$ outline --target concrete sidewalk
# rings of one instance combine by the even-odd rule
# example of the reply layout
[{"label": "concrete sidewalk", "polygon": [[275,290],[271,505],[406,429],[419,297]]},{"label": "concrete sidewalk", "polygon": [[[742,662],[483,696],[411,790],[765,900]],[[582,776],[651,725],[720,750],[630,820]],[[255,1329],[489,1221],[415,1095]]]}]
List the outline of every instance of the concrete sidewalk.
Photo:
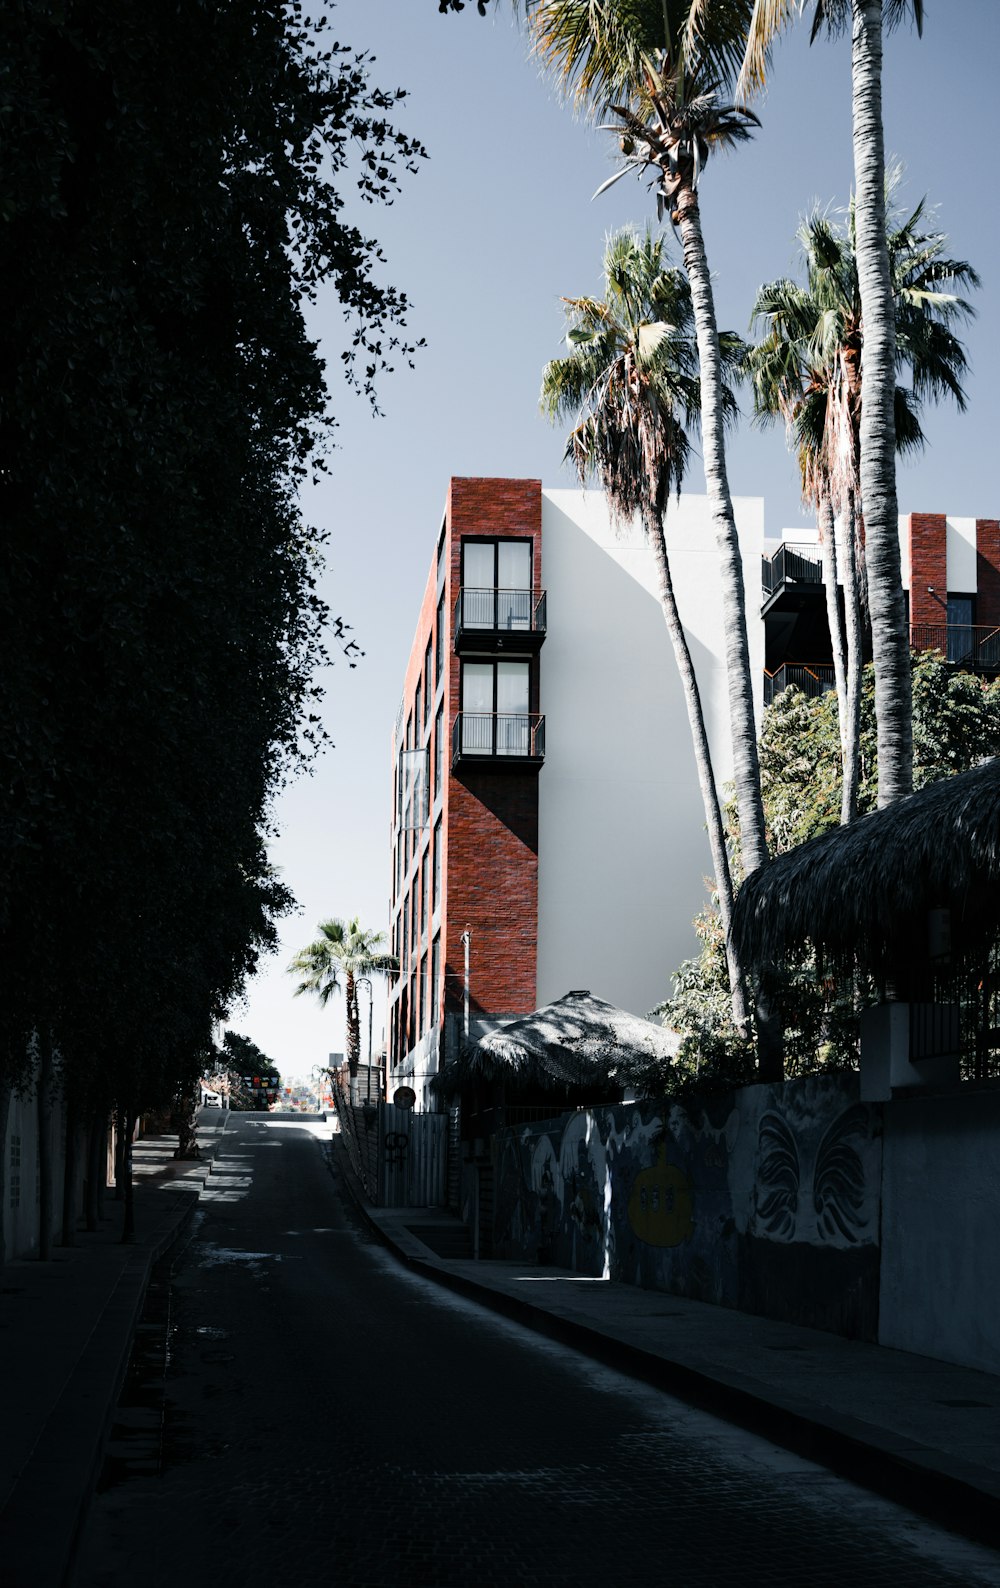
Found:
[{"label": "concrete sidewalk", "polygon": [[66,1580],[78,1531],[99,1473],[105,1439],[125,1371],[153,1265],[189,1227],[229,1116],[197,1126],[201,1159],[181,1162],[173,1158],[177,1136],[147,1137],[133,1145],[136,1238],[134,1244],[121,1245],[123,1207],[107,1194],[100,1230],[79,1233],[73,1248],[54,1247],[51,1261],[12,1260],[0,1272],[0,1346],[6,1367],[0,1419],[0,1578],[5,1588],[59,1588]]},{"label": "concrete sidewalk", "polygon": [[584,1277],[567,1270],[502,1261],[443,1258],[434,1249],[448,1249],[447,1227],[458,1222],[444,1210],[387,1210],[372,1207],[353,1174],[345,1149],[338,1138],[332,1143],[333,1161],[366,1219],[397,1256],[421,1274],[602,1361],[743,1426],[990,1545],[1000,1547],[1000,1380],[994,1375],[661,1293]]}]

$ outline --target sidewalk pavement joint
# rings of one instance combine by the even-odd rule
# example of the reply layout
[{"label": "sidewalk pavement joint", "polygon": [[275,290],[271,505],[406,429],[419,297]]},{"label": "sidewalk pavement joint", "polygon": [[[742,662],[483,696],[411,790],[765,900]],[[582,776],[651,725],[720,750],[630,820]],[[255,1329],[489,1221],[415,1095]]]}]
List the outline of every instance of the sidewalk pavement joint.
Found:
[{"label": "sidewalk pavement joint", "polygon": [[372,1206],[353,1170],[340,1137],[330,1145],[331,1171],[340,1176],[368,1227],[407,1265],[427,1278],[679,1398],[755,1432],[858,1483],[993,1547],[1000,1546],[1000,1380],[991,1374],[659,1292],[585,1277],[567,1270],[503,1261],[440,1258],[418,1234],[457,1220],[447,1209],[382,1209]]}]

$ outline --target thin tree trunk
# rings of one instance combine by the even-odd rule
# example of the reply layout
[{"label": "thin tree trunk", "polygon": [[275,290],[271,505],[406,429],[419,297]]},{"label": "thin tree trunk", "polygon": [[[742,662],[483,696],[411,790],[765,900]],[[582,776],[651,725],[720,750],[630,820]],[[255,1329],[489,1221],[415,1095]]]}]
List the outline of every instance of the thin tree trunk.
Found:
[{"label": "thin tree trunk", "polygon": [[842,725],[843,751],[843,769],[841,823],[847,825],[856,818],[860,771],[860,732],[862,669],[862,628],[856,547],[856,506],[853,494],[848,494],[841,541],[847,658],[847,703]]},{"label": "thin tree trunk", "polygon": [[124,1209],[122,1243],[126,1245],[135,1241],[134,1187],[132,1169],[132,1140],[136,1119],[135,1113],[130,1109],[125,1114],[126,1129],[125,1136],[126,1145],[123,1159],[124,1199]]},{"label": "thin tree trunk", "polygon": [[0,1072],[0,1270],[6,1261],[5,1212],[7,1205],[7,1153],[6,1149],[7,1131],[12,1090],[11,1082],[8,1074]]},{"label": "thin tree trunk", "polygon": [[116,1131],[115,1170],[115,1201],[120,1202],[124,1201],[125,1193],[124,1177],[125,1171],[126,1129],[127,1114],[124,1105],[120,1103],[116,1105],[115,1117]]},{"label": "thin tree trunk", "polygon": [[822,555],[822,570],[838,707],[838,724],[841,742],[842,758],[845,752],[845,731],[847,716],[847,688],[844,631],[841,621],[838,587],[837,541],[835,519],[829,496],[824,494],[817,505],[817,525]]},{"label": "thin tree trunk", "polygon": [[701,419],[705,480],[719,552],[735,788],[740,821],[741,858],[746,876],[766,863],[768,856],[760,784],[753,683],[750,668],[742,559],[726,469],[723,429],[722,370],[713,294],[701,228],[697,194],[686,188],[676,202],[686,275],[690,285],[700,369]]},{"label": "thin tree trunk", "polygon": [[36,1097],[38,1142],[39,1190],[39,1232],[38,1255],[40,1261],[47,1261],[51,1259],[53,1227],[52,1105],[53,1081],[53,1062],[51,1032],[44,1028],[38,1035],[39,1063]]},{"label": "thin tree trunk", "polygon": [[693,744],[714,870],[720,917],[724,934],[734,1023],[740,1032],[746,1032],[749,1020],[743,971],[730,932],[733,903],[733,889],[724,829],[698,685],[689,648],[677,606],[669,564],[662,516],[650,504],[644,514],[647,537],[653,553],[661,604],[682,685]]},{"label": "thin tree trunk", "polygon": [[61,1244],[65,1247],[73,1247],[76,1243],[76,1183],[78,1132],[76,1105],[67,1097],[64,1157],[64,1173]]},{"label": "thin tree trunk", "polygon": [[852,0],[852,71],[857,263],[864,329],[864,353],[861,378],[860,485],[865,523],[868,590],[873,646],[878,755],[878,803],[881,808],[912,791],[912,720],[910,655],[901,577],[895,473],[895,319],[885,227],[884,159],[881,88],[883,0]]},{"label": "thin tree trunk", "polygon": [[89,1233],[95,1232],[99,1229],[100,1201],[98,1189],[99,1179],[104,1174],[104,1167],[101,1161],[101,1150],[104,1142],[102,1117],[98,1114],[92,1118],[87,1129],[86,1150],[85,1207],[86,1228]]}]

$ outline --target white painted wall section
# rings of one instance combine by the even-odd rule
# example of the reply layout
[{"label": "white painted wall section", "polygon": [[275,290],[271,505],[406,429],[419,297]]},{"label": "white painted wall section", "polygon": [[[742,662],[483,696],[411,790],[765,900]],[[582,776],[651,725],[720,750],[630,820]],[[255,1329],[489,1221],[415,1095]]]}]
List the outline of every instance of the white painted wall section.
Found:
[{"label": "white painted wall section", "polygon": [[947,588],[949,592],[957,594],[972,594],[976,592],[978,574],[976,532],[977,522],[975,518],[957,518],[947,517],[946,522],[946,552]]},{"label": "white painted wall section", "polygon": [[[546,718],[546,757],[539,782],[539,907],[538,1002],[543,1003],[583,986],[635,1013],[644,1014],[671,992],[673,974],[698,948],[691,921],[708,900],[705,883],[711,864],[687,716],[673,654],[656,593],[652,557],[638,528],[620,535],[612,527],[600,492],[543,490],[543,582],[548,591],[548,633],[541,655],[541,706]],[[700,683],[717,783],[725,783],[732,771],[718,560],[706,497],[684,497],[668,511],[667,538],[677,597]],[[745,568],[752,675],[763,677],[763,629],[759,616],[760,559],[763,540],[763,503],[757,499],[738,499],[736,510]]]}]

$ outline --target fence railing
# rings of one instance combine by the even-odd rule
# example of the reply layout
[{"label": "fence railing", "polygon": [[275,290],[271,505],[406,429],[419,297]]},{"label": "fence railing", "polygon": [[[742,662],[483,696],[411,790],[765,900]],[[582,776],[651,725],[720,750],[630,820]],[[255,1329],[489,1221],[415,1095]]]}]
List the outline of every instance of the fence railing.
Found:
[{"label": "fence railing", "polygon": [[765,671],[764,690],[764,704],[769,705],[786,688],[794,686],[811,699],[835,688],[835,674],[832,664],[784,664],[772,672]]},{"label": "fence railing", "polygon": [[762,557],[762,582],[765,595],[770,596],[784,584],[790,582],[822,584],[822,564],[813,557],[807,557],[802,551],[784,542],[773,555]]},{"label": "fence railing", "polygon": [[453,764],[465,758],[527,759],[542,760],[545,752],[545,717],[536,713],[490,713],[462,712],[457,715],[453,731],[452,757]]},{"label": "fence railing", "polygon": [[480,632],[518,632],[542,636],[546,633],[547,610],[547,593],[516,589],[461,587],[456,601],[454,630],[456,639],[469,630]]},{"label": "fence railing", "polygon": [[1000,673],[1000,627],[983,625],[913,623],[911,627],[911,644],[917,650],[938,650],[948,661],[986,673]]}]

